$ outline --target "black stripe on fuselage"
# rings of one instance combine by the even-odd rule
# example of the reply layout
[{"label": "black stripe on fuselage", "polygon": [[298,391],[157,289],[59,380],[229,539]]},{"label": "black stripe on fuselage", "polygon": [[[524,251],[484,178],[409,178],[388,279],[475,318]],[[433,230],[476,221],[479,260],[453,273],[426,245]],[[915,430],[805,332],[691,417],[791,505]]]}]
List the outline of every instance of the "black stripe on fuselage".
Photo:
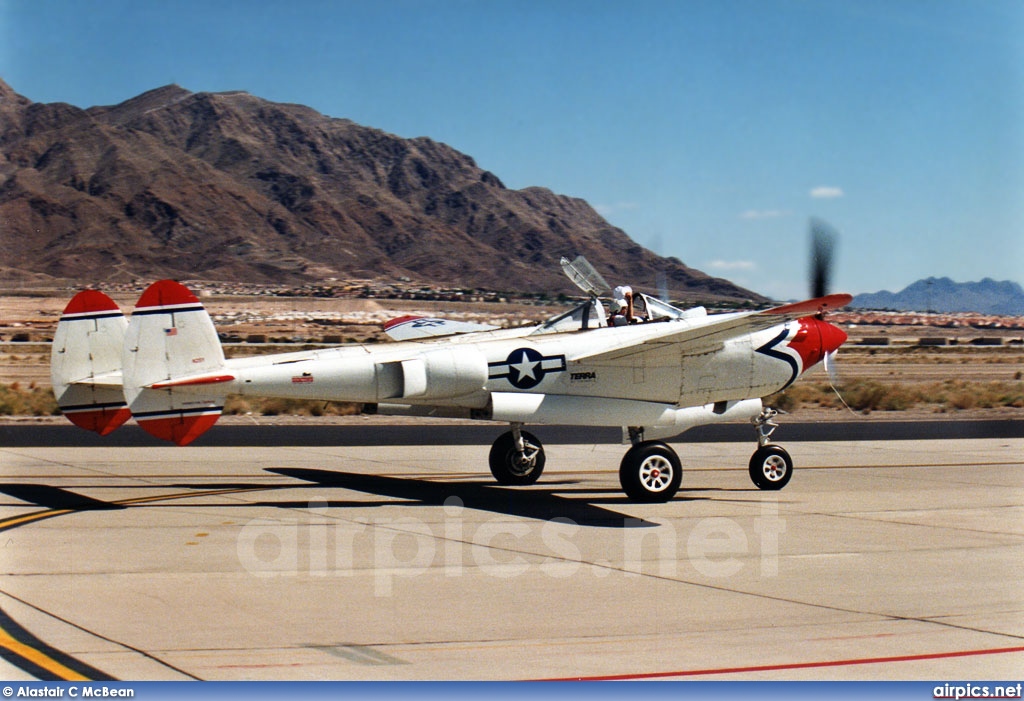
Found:
[{"label": "black stripe on fuselage", "polygon": [[790,355],[775,348],[789,336],[790,329],[787,325],[775,338],[755,350],[757,352],[769,357],[785,362],[790,366],[792,374],[789,380],[779,391],[784,390],[794,383],[799,375],[799,367],[795,359]]}]

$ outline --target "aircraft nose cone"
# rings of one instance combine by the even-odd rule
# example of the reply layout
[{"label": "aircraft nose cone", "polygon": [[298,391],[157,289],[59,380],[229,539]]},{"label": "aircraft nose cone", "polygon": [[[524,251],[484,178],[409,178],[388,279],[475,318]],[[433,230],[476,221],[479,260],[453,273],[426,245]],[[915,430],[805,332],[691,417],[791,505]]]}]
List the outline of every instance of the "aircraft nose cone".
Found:
[{"label": "aircraft nose cone", "polygon": [[835,351],[847,340],[847,334],[841,329],[816,317],[805,317],[799,321],[799,330],[789,343],[790,348],[795,350],[801,355],[803,371],[807,370],[823,360],[826,355]]},{"label": "aircraft nose cone", "polygon": [[822,346],[825,353],[831,353],[837,350],[848,339],[848,335],[839,327],[823,321],[819,321],[818,325]]}]

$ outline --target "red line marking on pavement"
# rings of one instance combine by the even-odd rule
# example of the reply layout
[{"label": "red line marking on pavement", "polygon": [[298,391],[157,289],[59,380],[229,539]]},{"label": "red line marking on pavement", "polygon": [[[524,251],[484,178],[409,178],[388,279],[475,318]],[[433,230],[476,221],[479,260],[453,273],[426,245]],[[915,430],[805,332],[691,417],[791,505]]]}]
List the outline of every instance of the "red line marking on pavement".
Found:
[{"label": "red line marking on pavement", "polygon": [[538,681],[624,681],[680,677],[706,676],[771,671],[779,671],[900,662],[945,659],[960,657],[1016,653],[1024,652],[1024,646],[992,649],[960,651],[901,656],[824,661],[710,669],[612,675],[544,679]]},{"label": "red line marking on pavement", "polygon": [[266,663],[264,664],[237,664],[217,665],[216,668],[221,669],[260,669],[279,668],[283,667],[292,668],[307,666],[307,663]]},{"label": "red line marking on pavement", "polygon": [[898,635],[897,633],[883,633],[879,634],[846,636],[837,636],[816,638],[808,639],[813,642],[824,641],[856,640],[861,639],[876,639],[881,638],[894,637]]}]

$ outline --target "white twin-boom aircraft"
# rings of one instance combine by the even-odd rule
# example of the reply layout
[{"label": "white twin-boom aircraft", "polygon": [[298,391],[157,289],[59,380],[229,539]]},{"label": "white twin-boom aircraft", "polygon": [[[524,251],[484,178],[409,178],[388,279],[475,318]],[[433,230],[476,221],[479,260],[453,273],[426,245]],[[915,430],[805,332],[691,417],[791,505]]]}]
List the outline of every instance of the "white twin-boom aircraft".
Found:
[{"label": "white twin-boom aircraft", "polygon": [[546,462],[542,444],[523,424],[561,424],[623,427],[624,442],[631,444],[620,465],[620,485],[632,500],[647,502],[668,502],[680,487],[682,468],[676,452],[661,440],[702,424],[749,419],[755,424],[758,446],[749,463],[751,480],[760,489],[782,489],[790,480],[794,464],[784,449],[770,442],[776,412],[763,406],[761,398],[782,390],[845,343],[846,333],[822,319],[825,313],[850,303],[851,295],[834,294],[760,311],[709,314],[702,308],[682,310],[644,294],[635,294],[632,324],[610,317],[599,295],[610,288],[583,258],[561,263],[571,279],[592,296],[583,304],[540,325],[503,329],[442,319],[403,317],[388,323],[384,330],[399,342],[382,345],[353,345],[251,357],[226,359],[212,320],[196,296],[177,281],[156,281],[142,293],[129,320],[106,294],[84,289],[69,302],[58,323],[52,348],[52,383],[61,411],[76,425],[106,435],[132,417],[149,434],[186,446],[216,423],[228,394],[360,403],[378,413],[467,418],[505,422],[511,427],[494,441],[489,458],[491,472],[501,485],[529,485],[539,478]]}]

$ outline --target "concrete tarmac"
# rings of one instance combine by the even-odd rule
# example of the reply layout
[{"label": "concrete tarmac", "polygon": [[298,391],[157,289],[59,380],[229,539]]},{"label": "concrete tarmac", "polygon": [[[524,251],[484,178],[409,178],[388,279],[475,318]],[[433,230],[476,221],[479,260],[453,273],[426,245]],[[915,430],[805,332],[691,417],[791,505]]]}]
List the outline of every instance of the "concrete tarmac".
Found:
[{"label": "concrete tarmac", "polygon": [[742,443],[677,443],[684,468],[683,489],[668,505],[634,505],[621,494],[616,470],[626,448],[609,444],[551,444],[546,471],[537,486],[499,488],[486,470],[487,445],[192,447],[0,447],[0,677],[7,679],[380,679],[853,679],[1020,680],[1024,662],[1024,438],[784,443],[798,466],[790,485],[778,493],[757,491],[745,469],[754,445]]}]

